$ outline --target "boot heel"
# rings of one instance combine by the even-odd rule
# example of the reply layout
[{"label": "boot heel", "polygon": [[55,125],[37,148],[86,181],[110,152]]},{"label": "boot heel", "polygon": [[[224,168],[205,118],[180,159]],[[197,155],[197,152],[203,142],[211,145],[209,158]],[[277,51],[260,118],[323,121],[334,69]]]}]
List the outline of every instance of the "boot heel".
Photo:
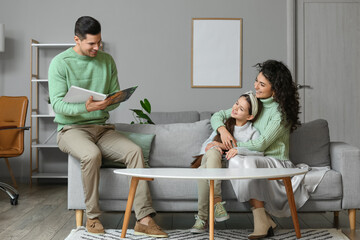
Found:
[{"label": "boot heel", "polygon": [[266,237],[270,237],[274,236],[274,232],[272,227],[271,226],[268,230]]}]

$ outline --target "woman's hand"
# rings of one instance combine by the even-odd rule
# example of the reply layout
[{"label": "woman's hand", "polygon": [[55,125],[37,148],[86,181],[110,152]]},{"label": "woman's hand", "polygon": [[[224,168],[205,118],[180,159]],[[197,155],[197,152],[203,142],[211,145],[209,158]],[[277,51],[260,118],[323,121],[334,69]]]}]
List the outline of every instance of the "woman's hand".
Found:
[{"label": "woman's hand", "polygon": [[228,160],[237,155],[238,154],[238,150],[235,148],[233,148],[229,150],[226,154],[226,159]]},{"label": "woman's hand", "polygon": [[[221,140],[225,147],[225,151],[226,150],[232,149],[235,146],[236,146],[236,141],[232,135],[230,133],[225,127],[226,126],[222,126],[217,129],[217,130],[220,134]],[[233,145],[234,143],[234,146]]]},{"label": "woman's hand", "polygon": [[109,98],[106,99],[102,101],[93,101],[93,96],[90,96],[88,100],[86,101],[85,105],[88,112],[96,111],[99,110],[103,110],[110,104],[112,100]]}]

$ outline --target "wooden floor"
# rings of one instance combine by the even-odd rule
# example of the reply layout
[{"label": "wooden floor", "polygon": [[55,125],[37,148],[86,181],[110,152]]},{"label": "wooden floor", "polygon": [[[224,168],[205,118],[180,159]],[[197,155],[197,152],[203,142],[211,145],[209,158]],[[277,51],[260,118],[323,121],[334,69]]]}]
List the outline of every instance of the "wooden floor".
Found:
[{"label": "wooden floor", "polygon": [[[14,206],[10,204],[10,200],[6,194],[0,191],[0,239],[13,240],[21,239],[52,240],[63,240],[75,226],[75,212],[67,210],[67,183],[35,183],[31,189],[28,184],[20,184],[19,188],[20,196],[18,205]],[[337,227],[334,221],[333,213],[299,213],[299,218],[300,228],[341,228],[350,238],[355,240],[360,239],[360,230],[350,233],[348,217],[346,210],[339,213],[339,223]],[[155,218],[156,222],[165,229],[190,229],[194,222],[194,213],[164,213],[160,212]],[[215,229],[234,229],[238,228],[245,229],[253,228],[253,221],[251,213],[230,213],[231,218],[227,221],[220,223],[216,223]],[[123,212],[106,212],[100,218],[105,228],[122,228]],[[280,228],[293,228],[292,222],[291,218],[275,218]],[[134,228],[135,219],[133,215],[128,228]],[[357,215],[356,229],[360,229],[360,216]]]}]

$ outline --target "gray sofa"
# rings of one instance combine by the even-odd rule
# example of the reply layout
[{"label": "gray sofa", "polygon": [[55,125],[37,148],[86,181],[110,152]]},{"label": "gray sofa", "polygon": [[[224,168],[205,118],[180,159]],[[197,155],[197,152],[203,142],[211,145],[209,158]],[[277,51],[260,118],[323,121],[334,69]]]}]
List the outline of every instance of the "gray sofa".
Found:
[{"label": "gray sofa", "polygon": [[[300,208],[298,212],[317,212],[332,211],[336,213],[341,210],[349,210],[350,229],[355,229],[355,210],[360,208],[360,152],[358,148],[342,142],[330,142],[329,131],[327,121],[320,119],[304,124],[291,134],[290,145],[290,158],[295,164],[306,163],[312,167],[321,166],[329,166],[330,170],[326,172],[325,176],[306,204]],[[148,150],[146,146],[142,146],[144,151],[148,151],[150,167],[174,167],[185,168],[189,167],[193,156],[199,152],[202,142],[209,136],[212,131],[209,119],[212,115],[208,112],[187,111],[189,112],[164,112],[152,113],[151,117],[157,125],[134,125],[121,123],[115,124],[118,131],[134,133],[136,137],[145,135],[148,143]],[[153,207],[158,211],[172,212],[197,211],[197,185],[195,180],[179,180],[157,179],[149,184],[153,200]],[[104,166],[101,170],[100,189],[100,204],[103,211],[125,211],[129,189],[129,179],[125,176],[114,174],[113,170],[120,166],[112,166],[104,162]],[[81,178],[80,164],[78,160],[69,155],[68,162],[68,209],[75,209],[77,226],[82,224],[83,209],[85,209]],[[223,199],[227,202],[226,207],[229,212],[250,212],[248,203],[238,203],[229,181],[222,181],[222,188]]]}]

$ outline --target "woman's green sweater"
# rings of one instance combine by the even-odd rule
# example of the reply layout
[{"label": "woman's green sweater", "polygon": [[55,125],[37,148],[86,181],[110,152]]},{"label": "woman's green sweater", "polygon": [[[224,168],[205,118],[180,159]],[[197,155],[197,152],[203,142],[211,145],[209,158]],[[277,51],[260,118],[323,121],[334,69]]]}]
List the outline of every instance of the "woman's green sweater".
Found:
[{"label": "woman's green sweater", "polygon": [[[249,150],[263,152],[265,156],[273,157],[279,160],[289,160],[289,148],[290,128],[282,119],[282,115],[278,108],[279,104],[271,97],[266,99],[260,99],[263,105],[262,111],[259,114],[255,122],[254,123],[254,127],[257,128],[261,135],[259,138],[245,142],[239,142],[236,144],[240,147],[245,147],[249,149]],[[222,110],[214,114],[211,119],[211,124],[214,130],[217,130],[220,126],[224,126],[224,121],[231,116],[232,108],[227,110]]]}]

